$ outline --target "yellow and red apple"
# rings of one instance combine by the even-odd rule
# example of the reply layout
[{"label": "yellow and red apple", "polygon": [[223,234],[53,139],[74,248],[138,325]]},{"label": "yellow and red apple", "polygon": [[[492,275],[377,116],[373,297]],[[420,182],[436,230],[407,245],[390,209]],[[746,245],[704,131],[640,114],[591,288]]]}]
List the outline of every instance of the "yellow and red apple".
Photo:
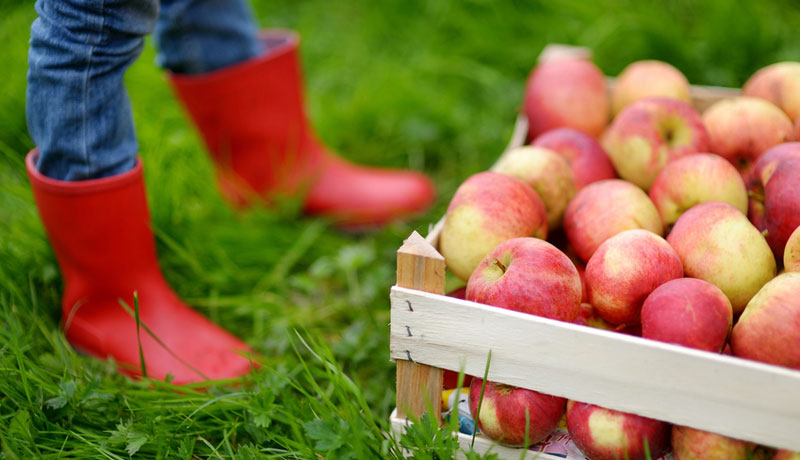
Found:
[{"label": "yellow and red apple", "polygon": [[700,116],[691,106],[678,100],[663,98],[646,98],[629,105],[619,113],[603,136],[602,144],[610,157],[615,169],[621,178],[631,182],[646,190],[650,187],[663,167],[670,161],[694,153],[709,151],[709,136]]},{"label": "yellow and red apple", "polygon": [[448,268],[459,278],[467,280],[480,262],[489,252],[499,244],[511,238],[531,236],[539,238],[547,238],[547,218],[544,206],[538,195],[523,181],[506,175],[490,172],[482,172],[468,178],[457,190],[448,207],[445,223],[440,236],[440,249],[446,260]]},{"label": "yellow and red apple", "polygon": [[616,178],[592,183],[580,190],[569,204],[564,217],[564,229],[570,244],[581,259],[587,262],[597,248],[607,239],[625,230],[641,228],[662,235],[663,225],[657,210],[647,195],[638,187],[628,182]]},{"label": "yellow and red apple", "polygon": [[712,201],[721,201],[731,204],[743,213],[748,213],[748,196],[744,181],[738,171],[725,159],[715,154],[699,153],[680,158],[667,164],[657,177],[649,191],[649,196],[658,210],[666,229],[670,228],[686,210],[700,203]]},{"label": "yellow and red apple", "polygon": [[674,460],[751,460],[756,444],[727,437],[717,434],[685,426],[673,425],[671,435],[671,442]]},{"label": "yellow and red apple", "polygon": [[580,307],[582,291],[581,281],[577,270],[568,257],[548,242],[534,238],[515,238],[502,243],[490,252],[480,263],[467,282],[466,299],[472,301],[567,322],[571,322],[577,317]]},{"label": "yellow and red apple", "polygon": [[548,230],[550,231],[561,226],[564,213],[568,203],[575,194],[576,190],[572,172],[566,159],[549,149],[538,147],[525,146],[514,149],[506,153],[493,168],[494,172],[505,174],[518,178],[529,184],[542,200],[546,211]]},{"label": "yellow and red apple", "polygon": [[625,107],[641,99],[652,97],[662,97],[674,99],[687,103],[691,103],[690,86],[685,76],[675,67],[665,62],[656,60],[644,60],[631,63],[621,72],[616,81],[616,85],[612,91],[611,102],[613,114],[617,114]]},{"label": "yellow and red apple", "polygon": [[594,137],[572,128],[558,128],[546,132],[537,137],[531,145],[546,148],[554,151],[564,157],[569,162],[574,178],[576,188],[580,189],[591,183],[607,179],[613,179],[617,177],[607,153],[603,149],[599,142]]},{"label": "yellow and red apple", "polygon": [[688,210],[678,219],[667,238],[668,242],[676,251],[682,262],[686,276],[702,279],[718,287],[730,300],[734,315],[738,315],[760,288],[776,275],[776,263],[769,246],[760,231],[754,227],[743,213],[730,204],[721,202],[705,202],[697,205]]},{"label": "yellow and red apple", "polygon": [[734,355],[754,360],[800,370],[800,272],[785,272],[767,283],[750,301],[733,329],[731,337],[731,344]]},{"label": "yellow and red apple", "polygon": [[664,422],[629,413],[617,411],[590,404],[570,400],[567,404],[566,420],[569,433],[573,441],[589,460],[646,460],[648,450],[651,458],[657,458],[669,448],[670,425]]},{"label": "yellow and red apple", "polygon": [[605,86],[605,78],[601,71],[590,61],[586,59],[570,57],[548,59],[535,67],[528,79],[525,90],[524,111],[529,121],[528,139],[532,140],[540,134],[555,128],[568,127],[576,129],[593,136],[599,135],[607,125],[609,113],[609,104]]},{"label": "yellow and red apple", "polygon": [[[565,411],[566,399],[526,389],[498,383],[486,381],[482,402],[480,402],[482,379],[476,378],[471,382],[469,400],[470,410],[482,433],[490,438],[508,446],[525,447],[541,442],[556,428]],[[481,410],[478,414],[479,402]]]}]

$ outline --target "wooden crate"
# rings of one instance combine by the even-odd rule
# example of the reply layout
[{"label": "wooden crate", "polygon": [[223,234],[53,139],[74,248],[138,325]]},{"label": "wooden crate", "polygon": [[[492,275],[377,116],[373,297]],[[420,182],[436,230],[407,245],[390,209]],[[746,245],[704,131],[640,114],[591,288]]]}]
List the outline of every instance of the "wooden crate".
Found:
[{"label": "wooden crate", "polygon": [[[444,223],[444,218],[432,226],[426,239],[414,232],[397,252],[397,284],[391,290],[391,319],[390,356],[397,364],[397,409],[390,415],[394,432],[402,432],[409,422],[406,414],[419,416],[430,406],[438,420],[441,416],[442,369],[482,376],[491,350],[490,380],[709,431],[770,446],[800,451],[800,371],[793,370],[519,313],[444,296],[445,282],[445,260],[437,250],[439,234]],[[717,100],[739,94],[737,89],[692,86],[693,105],[701,111]],[[497,445],[492,441],[478,435],[473,447],[482,453],[490,449],[502,458],[520,458],[521,450]],[[507,150],[523,144],[527,130],[527,121],[520,115]],[[458,433],[461,447],[469,448],[473,437]],[[547,48],[542,56],[550,52],[570,52],[569,48]],[[564,457],[539,454],[541,459],[560,459]]]}]

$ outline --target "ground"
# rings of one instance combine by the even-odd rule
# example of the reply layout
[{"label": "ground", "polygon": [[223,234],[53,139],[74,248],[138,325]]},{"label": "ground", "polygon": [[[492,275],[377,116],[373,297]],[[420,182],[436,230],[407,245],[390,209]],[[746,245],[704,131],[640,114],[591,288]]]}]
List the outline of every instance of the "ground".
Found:
[{"label": "ground", "polygon": [[58,327],[61,278],[35,210],[23,166],[24,154],[33,146],[26,129],[24,107],[27,42],[34,13],[32,2],[0,2],[0,56],[4,70],[0,82],[0,325],[0,459],[96,458],[399,458],[401,442],[420,458],[453,458],[455,447],[450,438],[429,423],[401,440],[385,435],[394,397],[394,367],[388,358],[388,287],[393,284],[394,252],[413,229],[423,232],[440,216],[459,181],[489,166],[502,150],[521,102],[525,78],[544,44],[553,42],[590,46],[602,71],[613,76],[632,60],[659,58],[678,66],[693,83],[739,86],[758,68],[775,61],[800,58],[800,43],[795,36],[800,14],[792,2],[674,1],[670,2],[458,0],[306,1],[281,0],[255,3],[261,24],[300,30],[310,112],[322,139],[351,159],[370,164],[421,169],[434,176],[440,190],[437,204],[426,216],[367,235],[341,234],[324,221],[298,216],[296,203],[239,214],[228,209],[214,190],[211,167],[199,141],[153,63],[155,52],[151,42],[126,77],[132,99],[161,265],[168,280],[182,298],[260,351],[262,367],[236,385],[222,383],[206,389],[176,388],[164,383],[133,381],[115,373],[112,365],[75,354]]}]

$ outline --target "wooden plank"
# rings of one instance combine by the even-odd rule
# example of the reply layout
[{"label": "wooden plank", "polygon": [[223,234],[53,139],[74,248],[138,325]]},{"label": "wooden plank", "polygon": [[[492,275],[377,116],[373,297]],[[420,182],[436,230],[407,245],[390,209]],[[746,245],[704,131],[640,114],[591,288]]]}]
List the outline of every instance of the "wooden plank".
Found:
[{"label": "wooden plank", "polygon": [[[483,436],[479,435],[475,437],[474,445],[472,445],[472,436],[461,433],[455,433],[454,436],[457,436],[459,445],[463,451],[457,452],[457,459],[465,459],[467,458],[464,452],[468,452],[471,448],[476,452],[483,454],[490,452],[496,454],[500,458],[506,460],[519,460],[524,449],[503,446]],[[395,435],[400,436],[404,434],[407,428],[411,423],[403,417],[399,417],[396,410],[390,416],[391,430]],[[563,456],[559,456],[533,451],[529,451],[527,458],[534,460],[565,460]],[[583,460],[586,458],[568,458],[566,460]]]},{"label": "wooden plank", "polygon": [[[411,415],[418,418],[430,407],[436,420],[441,420],[441,397],[443,378],[441,369],[414,362],[411,353],[407,353],[402,357],[394,357],[397,361],[396,404],[401,416]],[[445,284],[445,259],[415,231],[397,252],[397,286],[404,287],[435,294],[444,294]],[[407,328],[407,334],[413,334],[412,329]]]},{"label": "wooden plank", "polygon": [[[395,287],[390,294],[392,304],[390,350],[392,357],[399,358],[410,352],[416,362],[457,371],[463,364],[467,375],[483,375],[488,351],[493,351],[488,379],[718,433],[770,446],[800,451],[800,372],[727,356],[719,355],[591,328],[569,324],[461,300]],[[407,327],[414,332],[411,337],[406,333]]]}]

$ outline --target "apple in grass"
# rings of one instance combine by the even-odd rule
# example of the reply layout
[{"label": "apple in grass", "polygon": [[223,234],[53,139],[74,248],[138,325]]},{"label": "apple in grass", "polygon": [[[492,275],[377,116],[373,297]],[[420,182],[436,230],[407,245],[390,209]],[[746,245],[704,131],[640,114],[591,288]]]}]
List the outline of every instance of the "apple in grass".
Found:
[{"label": "apple in grass", "polygon": [[[480,398],[483,379],[474,378],[470,386],[469,403],[471,413],[482,433],[490,438],[508,446],[527,447],[542,441],[556,428],[565,411],[566,399],[522,388],[486,381],[482,402]],[[477,411],[480,403],[480,412]]]},{"label": "apple in grass", "polygon": [[780,62],[765,67],[756,72],[743,86],[743,94],[747,96],[765,99],[779,107],[793,120],[800,120],[800,62]]},{"label": "apple in grass", "polygon": [[677,100],[665,98],[646,98],[629,105],[618,114],[603,136],[602,143],[620,177],[648,190],[663,167],[670,161],[693,153],[709,151],[709,137],[700,115],[690,105]]},{"label": "apple in grass", "polygon": [[600,144],[595,138],[576,129],[570,128],[558,128],[546,132],[535,138],[532,145],[549,149],[564,157],[570,165],[574,178],[576,188],[580,189],[591,183],[607,179],[613,179],[617,177],[610,160]]},{"label": "apple in grass", "polygon": [[646,444],[651,458],[657,458],[669,449],[670,426],[668,423],[628,413],[613,410],[590,404],[568,400],[566,414],[567,427],[572,440],[589,460],[643,460],[647,459],[645,447]]},{"label": "apple in grass", "polygon": [[448,207],[445,223],[440,236],[440,251],[445,258],[449,269],[459,278],[467,280],[481,260],[494,248],[502,242],[512,238],[530,236],[546,239],[547,231],[547,218],[544,206],[538,195],[524,182],[511,176],[490,172],[482,172],[469,177],[457,190]]},{"label": "apple in grass", "polygon": [[748,213],[748,196],[744,181],[738,171],[725,159],[715,154],[699,153],[680,158],[667,164],[657,177],[649,191],[649,196],[657,209],[665,226],[669,229],[686,210],[701,202],[718,201],[727,202],[743,213]]},{"label": "apple in grass", "polygon": [[662,235],[663,225],[657,210],[646,194],[638,187],[628,182],[617,179],[594,182],[580,190],[569,204],[565,213],[563,226],[569,242],[577,255],[584,261],[588,261],[597,248],[607,239],[625,230],[641,228]]},{"label": "apple in grass", "polygon": [[708,282],[693,278],[681,278],[669,281],[661,285],[651,292],[644,302],[641,311],[642,337],[655,340],[718,353],[725,347],[732,325],[733,312],[730,302],[720,289]]},{"label": "apple in grass", "polygon": [[643,302],[654,289],[666,282],[683,276],[683,267],[678,256],[666,240],[651,231],[636,229],[622,232],[606,240],[597,250],[588,262],[586,269],[586,280],[589,293],[589,301],[600,316],[612,324],[632,326],[640,322],[640,314]]},{"label": "apple in grass", "polygon": [[576,129],[593,136],[599,135],[608,123],[609,105],[605,84],[605,78],[601,71],[589,60],[575,57],[559,57],[542,61],[535,67],[527,80],[524,99],[524,112],[529,121],[528,140],[534,139],[540,134],[555,128],[568,127]]},{"label": "apple in grass", "polygon": [[708,108],[703,114],[703,121],[708,131],[710,139],[710,151],[727,159],[746,177],[753,163],[769,148],[794,139],[794,127],[788,116],[775,105],[763,99],[742,96],[718,101]]},{"label": "apple in grass", "polygon": [[701,279],[717,286],[730,300],[734,315],[738,315],[760,288],[776,275],[776,263],[769,246],[763,236],[738,209],[727,203],[719,202],[706,202],[695,206],[687,211],[678,219],[667,238],[667,242],[671,245],[681,259],[686,276]]},{"label": "apple in grass", "polygon": [[527,146],[514,149],[506,153],[493,168],[494,172],[505,174],[521,179],[533,188],[542,200],[546,211],[548,231],[560,227],[566,207],[576,192],[576,188],[571,170],[568,161],[551,150],[540,147],[533,147]]},{"label": "apple in grass", "polygon": [[568,257],[548,242],[534,238],[514,238],[500,244],[483,259],[468,280],[466,294],[467,300],[562,321],[571,322],[578,316],[582,292],[581,281],[577,270]]},{"label": "apple in grass", "polygon": [[800,227],[797,227],[792,233],[786,243],[783,259],[785,272],[800,272]]},{"label": "apple in grass", "polygon": [[638,100],[650,97],[662,97],[674,99],[691,104],[690,85],[686,77],[675,67],[665,62],[656,60],[643,60],[631,63],[621,72],[617,79],[611,97],[612,112],[616,115],[625,107]]},{"label": "apple in grass", "polygon": [[676,460],[747,460],[752,459],[756,444],[685,426],[673,425],[671,432],[671,439],[672,453]]},{"label": "apple in grass", "polygon": [[731,337],[731,344],[734,355],[745,358],[800,370],[800,294],[800,272],[785,272],[767,283],[752,299],[734,327]]}]

